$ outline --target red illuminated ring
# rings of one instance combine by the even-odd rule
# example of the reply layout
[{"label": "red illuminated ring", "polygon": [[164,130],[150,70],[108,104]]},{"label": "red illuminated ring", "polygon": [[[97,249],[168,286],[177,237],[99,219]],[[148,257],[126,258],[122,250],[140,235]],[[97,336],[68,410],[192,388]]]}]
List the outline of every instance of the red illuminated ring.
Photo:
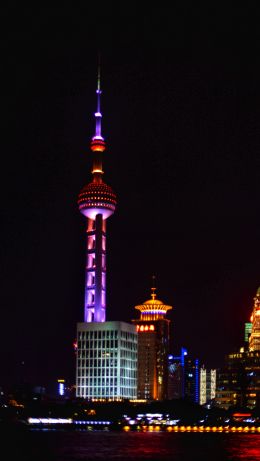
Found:
[{"label": "red illuminated ring", "polygon": [[105,142],[101,140],[92,140],[91,143],[91,150],[95,152],[96,151],[104,152],[103,151],[105,150],[106,146],[105,147]]}]

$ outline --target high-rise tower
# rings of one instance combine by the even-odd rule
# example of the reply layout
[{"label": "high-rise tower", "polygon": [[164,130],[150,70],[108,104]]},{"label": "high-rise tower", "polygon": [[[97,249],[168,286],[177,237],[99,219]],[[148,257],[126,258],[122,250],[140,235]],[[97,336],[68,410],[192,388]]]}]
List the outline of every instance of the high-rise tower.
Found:
[{"label": "high-rise tower", "polygon": [[168,360],[170,336],[169,331],[170,320],[166,319],[165,316],[168,310],[172,309],[172,306],[166,305],[157,298],[156,289],[153,285],[151,292],[151,298],[140,305],[134,307],[141,312],[140,319],[131,321],[136,325],[138,334],[138,365],[137,369],[138,383],[137,392],[138,398],[150,400],[163,400],[168,398]]},{"label": "high-rise tower", "polygon": [[136,398],[137,384],[136,372],[137,362],[137,335],[135,327],[131,324],[119,321],[106,321],[106,219],[114,213],[116,202],[116,196],[112,189],[103,180],[102,154],[105,150],[105,142],[101,132],[101,122],[102,116],[100,106],[101,91],[100,86],[100,71],[98,71],[97,92],[97,109],[95,113],[95,134],[91,141],[91,150],[94,156],[92,171],[93,179],[80,192],[78,200],[79,210],[87,219],[87,243],[85,277],[84,322],[77,323],[76,374],[76,396],[91,399],[105,399],[116,400]]},{"label": "high-rise tower", "polygon": [[249,350],[252,351],[260,351],[260,286],[257,291],[256,295],[254,299],[254,304],[253,311],[251,317],[252,328],[251,333],[249,337]]},{"label": "high-rise tower", "polygon": [[216,397],[215,402],[219,407],[227,409],[232,406],[246,407],[251,409],[259,407],[260,401],[260,287],[259,287],[254,298],[254,302],[252,314],[249,322],[245,324],[244,346],[239,349],[239,351],[230,353],[225,356],[224,363],[224,367],[218,370],[217,376]]},{"label": "high-rise tower", "polygon": [[79,209],[82,214],[87,217],[87,244],[85,278],[85,299],[84,322],[104,322],[106,319],[106,219],[114,213],[116,204],[116,196],[112,189],[103,180],[102,154],[105,150],[106,145],[101,133],[101,123],[102,117],[100,105],[101,90],[100,87],[100,68],[98,72],[97,88],[96,92],[97,96],[97,109],[95,113],[95,134],[92,138],[91,143],[91,149],[94,155],[92,171],[93,178],[91,182],[84,186],[79,195],[78,200]]}]

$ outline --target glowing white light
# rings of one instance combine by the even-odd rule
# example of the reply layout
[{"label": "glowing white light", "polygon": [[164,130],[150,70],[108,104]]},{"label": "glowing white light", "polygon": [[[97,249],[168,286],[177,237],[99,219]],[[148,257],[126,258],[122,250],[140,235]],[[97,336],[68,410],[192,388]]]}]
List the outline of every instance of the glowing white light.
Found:
[{"label": "glowing white light", "polygon": [[28,419],[28,423],[31,424],[70,424],[72,423],[72,419],[71,418],[65,419],[67,418],[35,418],[29,417]]}]

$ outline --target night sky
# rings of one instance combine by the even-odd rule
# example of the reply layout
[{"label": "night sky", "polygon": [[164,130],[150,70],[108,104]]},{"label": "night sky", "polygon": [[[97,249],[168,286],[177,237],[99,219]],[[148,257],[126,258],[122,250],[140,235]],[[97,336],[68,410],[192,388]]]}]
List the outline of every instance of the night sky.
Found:
[{"label": "night sky", "polygon": [[1,287],[0,384],[11,384],[23,380],[48,386],[61,376],[74,383],[75,356],[72,345],[76,335],[76,323],[83,320],[85,246],[85,220],[77,208],[77,194],[91,178],[92,154],[88,146],[94,131],[95,94],[98,50],[101,54],[102,80],[102,133],[107,143],[107,150],[104,155],[105,180],[119,196],[115,214],[107,222],[107,319],[128,321],[139,316],[134,306],[149,299],[152,275],[156,275],[157,297],[174,308],[167,316],[172,322],[172,351],[177,354],[182,345],[208,367],[221,367],[225,354],[235,350],[243,344],[244,323],[249,320],[256,291],[260,283],[259,207],[260,161],[260,38],[259,19],[253,6],[235,7],[230,11],[213,8],[188,10],[185,1],[182,6],[142,13],[134,8],[116,13],[54,7],[30,8],[17,11],[14,6],[2,8],[1,69]]}]

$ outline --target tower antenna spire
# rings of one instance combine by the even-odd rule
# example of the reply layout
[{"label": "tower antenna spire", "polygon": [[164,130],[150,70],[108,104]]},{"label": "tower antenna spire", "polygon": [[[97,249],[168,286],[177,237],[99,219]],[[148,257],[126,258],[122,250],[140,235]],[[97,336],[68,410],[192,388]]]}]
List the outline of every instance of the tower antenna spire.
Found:
[{"label": "tower antenna spire", "polygon": [[97,96],[97,108],[95,114],[95,134],[92,139],[92,142],[91,147],[92,149],[93,140],[95,145],[99,147],[99,149],[93,149],[96,150],[100,150],[99,140],[103,147],[102,152],[105,148],[104,139],[102,136],[101,131],[101,121],[102,117],[101,108],[101,95],[102,91],[101,90],[101,86],[100,82],[101,78],[100,77],[101,73],[100,58],[100,53],[98,56],[98,63],[97,84],[96,92]]},{"label": "tower antenna spire", "polygon": [[155,294],[156,288],[156,276],[154,275],[152,275],[152,280],[151,295],[152,299],[155,299],[156,297],[156,292]]},{"label": "tower antenna spire", "polygon": [[95,154],[92,172],[99,182],[103,173],[102,162],[102,154],[105,150],[106,146],[104,139],[101,133],[101,122],[102,118],[101,107],[101,86],[100,82],[101,78],[100,77],[101,73],[100,58],[100,54],[98,54],[98,61],[97,84],[96,90],[97,100],[97,106],[95,114],[95,133],[91,140],[91,149]]},{"label": "tower antenna spire", "polygon": [[101,60],[100,53],[98,53],[98,68],[97,83],[97,92],[100,91],[100,76],[101,64]]}]

